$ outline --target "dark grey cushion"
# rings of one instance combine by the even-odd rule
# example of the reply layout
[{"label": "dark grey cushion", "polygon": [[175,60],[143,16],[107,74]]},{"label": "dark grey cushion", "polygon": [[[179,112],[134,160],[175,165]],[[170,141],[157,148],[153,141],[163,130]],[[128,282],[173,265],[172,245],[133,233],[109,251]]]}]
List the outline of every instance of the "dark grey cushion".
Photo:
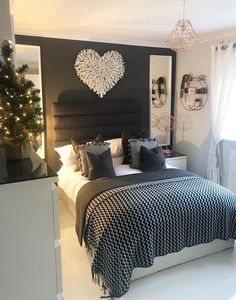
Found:
[{"label": "dark grey cushion", "polygon": [[91,180],[107,177],[115,177],[116,175],[113,167],[111,154],[110,149],[110,148],[98,155],[88,152],[87,153],[86,152],[89,169],[88,179]]},{"label": "dark grey cushion", "polygon": [[109,143],[105,143],[105,142],[103,143],[92,143],[80,145],[78,145],[78,149],[79,149],[82,166],[82,172],[83,176],[87,177],[89,172],[89,167],[86,153],[89,152],[98,155],[105,151],[109,149]]},{"label": "dark grey cushion", "polygon": [[144,146],[149,149],[153,148],[157,146],[157,140],[155,139],[130,139],[129,142],[130,146],[131,162],[130,167],[133,168],[139,169],[140,167],[140,147],[143,146]]},{"label": "dark grey cushion", "polygon": [[143,146],[141,146],[140,149],[140,167],[143,172],[153,171],[157,170],[161,170],[166,168],[164,153],[162,147],[160,146],[155,147],[151,149],[149,149]]},{"label": "dark grey cushion", "polygon": [[124,157],[123,164],[129,164],[130,162],[129,146],[129,142],[127,142],[131,139],[138,139],[140,138],[145,139],[149,137],[149,133],[148,129],[144,128],[136,135],[130,134],[130,133],[126,131],[122,131],[122,145]]}]

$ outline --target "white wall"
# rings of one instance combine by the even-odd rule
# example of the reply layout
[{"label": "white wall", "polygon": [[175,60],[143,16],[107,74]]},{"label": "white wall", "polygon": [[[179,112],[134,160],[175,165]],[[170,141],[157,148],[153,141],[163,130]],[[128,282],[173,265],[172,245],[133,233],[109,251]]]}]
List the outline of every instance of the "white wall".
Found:
[{"label": "white wall", "polygon": [[[178,121],[178,127],[175,133],[175,150],[188,155],[188,169],[203,176],[207,176],[207,168],[208,154],[210,142],[211,120],[211,115],[210,104],[211,100],[210,93],[210,82],[211,60],[211,46],[220,42],[218,39],[200,44],[190,52],[177,53],[176,93],[176,100],[175,104],[177,121]],[[207,104],[202,110],[196,111],[189,111],[185,110],[180,102],[180,98],[179,96],[181,80],[183,75],[190,73],[196,76],[204,73],[207,77],[207,81],[209,89],[208,100]],[[224,41],[234,40],[235,42],[236,33],[235,31],[235,37],[228,38]],[[187,120],[185,125],[186,131],[183,131],[184,120]]]},{"label": "white wall", "polygon": [[4,39],[9,39],[13,40],[13,24],[12,19],[10,15],[10,5],[9,0],[1,0],[0,3],[0,45]]}]

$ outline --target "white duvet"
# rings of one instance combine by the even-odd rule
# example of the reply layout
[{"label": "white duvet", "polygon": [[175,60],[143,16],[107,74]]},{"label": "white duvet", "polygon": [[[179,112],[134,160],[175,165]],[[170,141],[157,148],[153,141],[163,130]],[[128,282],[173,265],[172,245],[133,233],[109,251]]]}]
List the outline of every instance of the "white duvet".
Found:
[{"label": "white duvet", "polygon": [[[59,187],[64,190],[64,191],[70,199],[71,199],[75,202],[76,202],[76,198],[79,191],[81,187],[89,181],[86,177],[82,176],[81,172],[75,172],[75,165],[68,166],[70,167],[62,166],[58,173],[57,173],[59,178],[58,183]],[[119,176],[138,173],[141,173],[141,170],[137,169],[133,169],[128,166],[130,165],[115,165],[114,168],[116,175]],[[170,168],[170,166],[166,165],[167,168]]]}]

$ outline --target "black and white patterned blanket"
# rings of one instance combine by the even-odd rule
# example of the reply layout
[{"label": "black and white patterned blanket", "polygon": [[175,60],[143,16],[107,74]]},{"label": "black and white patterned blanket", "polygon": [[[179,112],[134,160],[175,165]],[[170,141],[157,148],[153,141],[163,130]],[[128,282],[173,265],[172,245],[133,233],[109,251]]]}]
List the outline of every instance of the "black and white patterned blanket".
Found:
[{"label": "black and white patterned blanket", "polygon": [[107,289],[112,297],[119,297],[128,292],[132,271],[136,267],[148,267],[152,265],[155,257],[179,251],[185,247],[190,247],[198,244],[210,242],[216,239],[228,240],[230,238],[236,239],[236,195],[223,187],[201,177],[190,176],[168,178],[118,187],[98,194],[89,204],[87,208],[85,224],[85,234],[84,238],[86,246],[93,257],[92,266],[93,279]]}]

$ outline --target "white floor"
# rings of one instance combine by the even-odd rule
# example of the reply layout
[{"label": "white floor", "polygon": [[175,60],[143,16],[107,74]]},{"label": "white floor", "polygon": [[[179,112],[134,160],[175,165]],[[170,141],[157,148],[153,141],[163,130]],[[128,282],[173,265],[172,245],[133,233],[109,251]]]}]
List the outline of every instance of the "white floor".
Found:
[{"label": "white floor", "polygon": [[[137,280],[133,281],[127,294],[119,299],[126,300],[225,300],[236,300],[236,248],[233,250],[229,249],[222,252],[186,263]],[[92,283],[86,255],[83,249],[79,246],[74,228],[75,223],[74,219],[61,201],[61,232],[62,254],[63,287],[65,300],[98,300],[102,294],[100,287]]]}]

